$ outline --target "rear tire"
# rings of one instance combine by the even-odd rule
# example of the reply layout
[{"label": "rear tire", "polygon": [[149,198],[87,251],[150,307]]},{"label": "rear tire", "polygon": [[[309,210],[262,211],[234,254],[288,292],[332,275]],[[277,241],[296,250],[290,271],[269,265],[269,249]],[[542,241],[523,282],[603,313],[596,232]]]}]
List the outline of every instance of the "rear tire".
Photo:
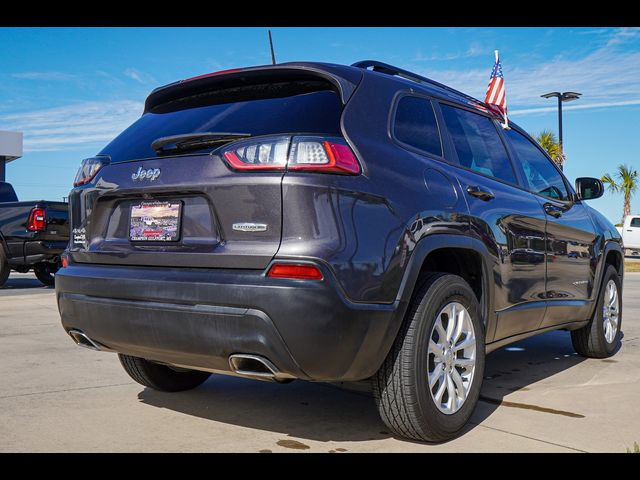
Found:
[{"label": "rear tire", "polygon": [[51,287],[55,285],[55,274],[59,269],[59,265],[56,263],[45,262],[41,262],[34,265],[33,270],[35,275],[40,282],[47,286]]},{"label": "rear tire", "polygon": [[[621,338],[622,310],[622,291],[620,278],[615,268],[609,264],[604,275],[601,289],[592,319],[585,327],[571,331],[571,337],[574,348],[578,354],[591,358],[604,358],[609,357],[617,351]],[[615,288],[615,298],[612,302],[612,288]]]},{"label": "rear tire", "polygon": [[201,371],[191,370],[175,370],[168,366],[155,363],[142,358],[130,356],[122,354],[118,354],[121,363],[128,375],[139,384],[159,391],[170,392],[175,392],[189,390],[195,388],[205,382],[209,378],[210,373]]},{"label": "rear tire", "polygon": [[[477,298],[467,283],[459,276],[435,272],[425,279],[414,295],[397,338],[384,363],[372,380],[374,396],[382,419],[389,428],[398,435],[420,441],[441,442],[452,438],[460,432],[469,419],[478,400],[483,379],[485,352],[483,323]],[[464,318],[463,329],[459,330],[455,322],[449,335],[449,318]],[[473,369],[461,365],[470,358],[475,360]],[[449,310],[453,304],[456,310]],[[469,346],[458,350],[464,344]],[[463,392],[459,400],[458,392]]]},{"label": "rear tire", "polygon": [[4,252],[2,246],[0,246],[0,289],[4,286],[8,279],[10,274],[11,269],[8,263]]}]

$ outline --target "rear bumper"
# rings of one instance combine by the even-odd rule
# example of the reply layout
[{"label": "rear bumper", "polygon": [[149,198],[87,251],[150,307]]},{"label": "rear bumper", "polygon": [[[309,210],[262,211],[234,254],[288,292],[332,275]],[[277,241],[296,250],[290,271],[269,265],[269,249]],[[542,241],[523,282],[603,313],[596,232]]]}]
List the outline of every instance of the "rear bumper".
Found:
[{"label": "rear bumper", "polygon": [[68,241],[48,241],[34,240],[22,242],[22,255],[12,257],[8,261],[11,266],[30,266],[37,263],[51,261],[57,259],[64,251],[67,246]]},{"label": "rear bumper", "polygon": [[348,381],[366,379],[376,372],[389,350],[399,326],[401,304],[361,304],[347,301],[327,267],[319,264],[325,278],[322,282],[266,278],[262,271],[163,268],[72,264],[56,273],[56,291],[64,330],[77,329],[111,350],[162,362],[211,370],[230,371],[229,356],[233,354],[259,355],[271,361],[280,372],[302,379],[324,381]]}]

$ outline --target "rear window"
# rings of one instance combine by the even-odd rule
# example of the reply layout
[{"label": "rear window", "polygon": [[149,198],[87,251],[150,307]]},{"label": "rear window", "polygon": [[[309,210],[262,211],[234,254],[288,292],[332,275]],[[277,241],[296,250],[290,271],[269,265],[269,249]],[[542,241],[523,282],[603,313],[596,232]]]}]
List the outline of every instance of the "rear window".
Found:
[{"label": "rear window", "polygon": [[11,184],[4,182],[0,182],[0,202],[14,202],[18,201],[17,196]]},{"label": "rear window", "polygon": [[308,93],[275,98],[261,98],[230,103],[220,103],[202,106],[193,106],[193,101],[188,104],[193,107],[160,113],[146,113],[118,136],[99,153],[103,155],[109,155],[114,162],[153,157],[157,155],[151,147],[152,142],[161,137],[198,132],[248,133],[253,136],[273,134],[298,133],[341,135],[340,122],[342,111],[342,104],[338,94],[331,90],[322,90]]},{"label": "rear window", "polygon": [[411,96],[405,96],[400,99],[396,111],[394,125],[394,134],[397,140],[405,144],[434,155],[441,156],[442,154],[440,136],[433,108],[430,100],[423,98]]}]

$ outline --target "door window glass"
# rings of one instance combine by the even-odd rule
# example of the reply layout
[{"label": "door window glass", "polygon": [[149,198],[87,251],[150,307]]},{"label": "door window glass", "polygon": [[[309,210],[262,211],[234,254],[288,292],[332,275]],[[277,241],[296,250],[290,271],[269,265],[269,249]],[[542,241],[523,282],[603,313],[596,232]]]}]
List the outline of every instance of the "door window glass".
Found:
[{"label": "door window glass", "polygon": [[561,175],[550,159],[545,156],[531,141],[521,134],[512,129],[507,131],[506,135],[522,166],[529,189],[533,192],[547,197],[559,200],[568,200],[569,198],[566,186]]},{"label": "door window glass", "polygon": [[464,110],[446,105],[442,105],[442,111],[445,123],[452,139],[461,165],[472,170],[513,184],[517,183],[514,172],[507,153],[492,120],[487,117]]}]

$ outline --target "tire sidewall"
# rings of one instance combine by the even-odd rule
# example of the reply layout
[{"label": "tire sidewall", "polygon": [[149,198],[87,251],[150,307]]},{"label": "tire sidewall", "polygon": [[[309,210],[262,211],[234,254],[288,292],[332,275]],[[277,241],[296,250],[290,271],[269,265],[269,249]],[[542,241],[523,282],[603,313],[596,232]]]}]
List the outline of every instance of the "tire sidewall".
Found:
[{"label": "tire sidewall", "polygon": [[7,261],[5,253],[4,253],[2,245],[0,245],[0,288],[4,286],[9,277],[11,269]]},{"label": "tire sidewall", "polygon": [[[598,301],[593,319],[596,323],[596,329],[598,338],[607,354],[610,355],[614,353],[620,343],[622,332],[622,319],[623,315],[622,288],[621,281],[614,266],[609,266],[604,276]],[[618,304],[619,312],[617,330],[612,343],[607,342],[605,336],[603,320],[603,307],[607,293],[607,285],[611,279],[616,284],[618,295]]]},{"label": "tire sidewall", "polygon": [[[482,383],[484,371],[485,352],[484,331],[479,305],[475,295],[464,280],[456,276],[449,275],[436,281],[423,297],[418,315],[414,320],[418,322],[414,356],[416,391],[421,419],[429,419],[431,424],[439,431],[451,435],[462,429],[472,414],[478,400]],[[451,302],[459,302],[466,308],[471,318],[475,332],[476,340],[476,366],[470,392],[463,406],[456,413],[449,415],[441,412],[435,404],[428,387],[428,343],[437,315],[445,305]]]},{"label": "tire sidewall", "polygon": [[54,286],[55,282],[55,274],[58,270],[57,265],[50,263],[43,263],[34,265],[34,273],[40,282],[47,286]]}]

